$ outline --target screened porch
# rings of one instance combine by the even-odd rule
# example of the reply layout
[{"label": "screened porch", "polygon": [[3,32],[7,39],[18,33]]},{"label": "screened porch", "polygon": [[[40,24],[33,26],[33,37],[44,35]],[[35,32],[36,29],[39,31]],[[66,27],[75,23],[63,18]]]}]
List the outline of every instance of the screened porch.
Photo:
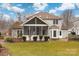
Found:
[{"label": "screened porch", "polygon": [[48,25],[41,19],[37,17],[35,17],[29,20],[29,21],[25,23],[23,27],[24,33],[24,35],[47,35],[48,33]]},{"label": "screened porch", "polygon": [[25,26],[24,29],[24,35],[47,35],[48,33],[48,26]]}]

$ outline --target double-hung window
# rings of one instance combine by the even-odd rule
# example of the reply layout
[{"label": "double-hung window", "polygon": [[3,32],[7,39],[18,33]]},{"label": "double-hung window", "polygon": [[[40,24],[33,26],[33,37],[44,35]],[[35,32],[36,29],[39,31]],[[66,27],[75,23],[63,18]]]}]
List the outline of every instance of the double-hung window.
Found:
[{"label": "double-hung window", "polygon": [[58,20],[56,18],[54,21],[53,19],[53,24],[58,24]]}]

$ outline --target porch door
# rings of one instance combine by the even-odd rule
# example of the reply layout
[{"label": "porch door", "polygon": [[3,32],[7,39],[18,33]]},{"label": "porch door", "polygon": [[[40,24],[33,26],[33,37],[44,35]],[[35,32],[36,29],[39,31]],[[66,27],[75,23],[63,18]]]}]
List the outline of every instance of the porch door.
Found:
[{"label": "porch door", "polygon": [[53,33],[53,37],[57,37],[57,36],[56,32],[58,31],[54,30]]}]

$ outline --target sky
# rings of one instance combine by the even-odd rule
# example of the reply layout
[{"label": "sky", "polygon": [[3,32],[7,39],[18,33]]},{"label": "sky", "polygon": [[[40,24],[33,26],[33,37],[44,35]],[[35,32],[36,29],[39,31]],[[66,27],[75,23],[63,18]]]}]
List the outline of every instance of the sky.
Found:
[{"label": "sky", "polygon": [[0,15],[4,15],[2,16],[7,20],[11,18],[15,20],[16,20],[17,16],[17,13],[25,14],[29,15],[30,14],[36,13],[42,11],[43,12],[47,12],[58,16],[62,15],[62,14],[65,10],[70,9],[73,11],[73,15],[77,17],[79,17],[79,3],[0,3]]}]

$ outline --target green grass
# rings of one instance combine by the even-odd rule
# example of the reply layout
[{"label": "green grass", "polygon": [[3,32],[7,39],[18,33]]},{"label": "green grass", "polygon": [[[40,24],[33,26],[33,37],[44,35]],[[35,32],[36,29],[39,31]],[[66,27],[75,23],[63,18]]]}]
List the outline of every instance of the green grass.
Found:
[{"label": "green grass", "polygon": [[79,42],[75,41],[66,42],[62,41],[50,41],[46,42],[27,42],[13,43],[7,43],[3,45],[7,48],[8,48],[9,52],[10,53],[15,56],[78,56],[79,54]]}]

